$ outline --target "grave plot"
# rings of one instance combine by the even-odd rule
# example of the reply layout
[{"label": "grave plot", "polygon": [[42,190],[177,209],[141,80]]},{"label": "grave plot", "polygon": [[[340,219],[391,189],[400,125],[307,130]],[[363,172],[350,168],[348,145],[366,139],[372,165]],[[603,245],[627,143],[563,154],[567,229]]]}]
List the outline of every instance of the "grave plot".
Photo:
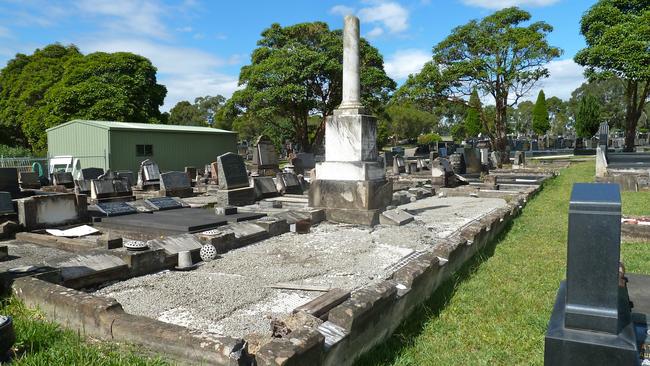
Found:
[{"label": "grave plot", "polygon": [[[507,206],[503,199],[479,199],[468,197],[424,198],[399,208],[415,217],[412,223],[398,227],[385,225],[370,228],[324,223],[312,228],[309,234],[286,233],[243,248],[231,251],[191,272],[163,272],[120,282],[99,290],[97,294],[117,299],[127,312],[140,315],[210,333],[239,337],[260,343],[271,339],[270,317],[286,320],[294,310],[332,289],[340,289],[347,293],[384,280],[398,267],[408,261],[434,249],[440,241],[457,233],[468,225]],[[319,291],[304,291],[315,288]]]}]

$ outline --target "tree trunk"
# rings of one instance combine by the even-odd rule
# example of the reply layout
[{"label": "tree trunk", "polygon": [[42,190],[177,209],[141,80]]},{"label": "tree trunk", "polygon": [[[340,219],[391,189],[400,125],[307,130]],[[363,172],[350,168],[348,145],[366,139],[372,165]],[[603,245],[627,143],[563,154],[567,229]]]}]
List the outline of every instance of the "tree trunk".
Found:
[{"label": "tree trunk", "polygon": [[624,152],[633,152],[635,147],[636,127],[638,119],[636,115],[636,97],[638,88],[636,81],[628,80],[626,88],[626,111],[625,134],[625,143]]},{"label": "tree trunk", "polygon": [[506,129],[507,117],[506,113],[507,103],[507,95],[502,101],[501,98],[496,98],[495,134],[495,143],[493,147],[495,151],[499,152],[500,157],[499,168],[501,168],[502,164],[510,162],[510,157],[507,151],[507,133]]}]

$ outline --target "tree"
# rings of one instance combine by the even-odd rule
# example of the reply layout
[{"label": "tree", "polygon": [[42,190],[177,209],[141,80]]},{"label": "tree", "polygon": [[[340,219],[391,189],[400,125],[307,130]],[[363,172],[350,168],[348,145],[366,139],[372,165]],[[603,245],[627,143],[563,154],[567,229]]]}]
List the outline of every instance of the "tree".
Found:
[{"label": "tree", "polygon": [[[20,129],[30,147],[35,152],[46,148],[46,129],[73,119],[88,119],[153,123],[161,122],[162,117],[159,108],[163,103],[167,88],[156,83],[156,69],[149,60],[141,56],[126,52],[108,53],[98,52],[84,56],[73,46],[52,45],[36,51],[30,56],[18,54],[0,73],[0,120],[11,126],[21,125]],[[15,107],[16,103],[27,103]]]},{"label": "tree", "polygon": [[441,136],[435,133],[427,133],[429,134],[425,134],[418,136],[417,140],[418,144],[423,145],[433,145],[434,143],[442,141],[442,140]]},{"label": "tree", "polygon": [[464,123],[465,125],[465,131],[468,136],[466,137],[477,137],[482,131],[482,124],[480,118],[482,111],[481,101],[475,88],[470,96],[469,102],[469,106]]},{"label": "tree", "polygon": [[605,79],[615,76],[625,80],[625,102],[626,106],[625,125],[625,150],[633,151],[637,124],[647,101],[650,91],[650,53],[647,48],[650,41],[650,3],[646,0],[600,0],[585,13],[581,20],[581,33],[585,38],[587,47],[579,51],[574,58],[577,63],[586,67],[585,74],[590,80]]},{"label": "tree", "polygon": [[550,128],[549,117],[548,109],[546,103],[546,99],[543,90],[540,90],[535,104],[532,113],[532,127],[537,135],[542,135],[546,133]]},{"label": "tree", "polygon": [[194,105],[187,101],[180,101],[170,110],[170,114],[167,123],[173,125],[207,126],[207,120],[203,113],[199,109],[196,105]]},{"label": "tree", "polygon": [[594,96],[587,95],[581,99],[575,119],[575,126],[577,137],[590,138],[598,131],[600,123],[600,108],[597,100]]},{"label": "tree", "polygon": [[[228,110],[224,114],[224,120],[233,120],[235,116],[249,115],[248,119],[270,126],[277,126],[278,118],[291,121],[293,139],[301,144],[305,150],[310,151],[313,145],[320,145],[324,136],[325,120],[340,103],[342,95],[342,30],[331,31],[325,22],[299,23],[285,28],[276,23],[262,32],[257,48],[252,53],[251,64],[242,67],[238,83],[244,87],[234,93],[227,106]],[[388,99],[388,95],[395,87],[395,83],[384,72],[382,55],[364,39],[360,41],[360,56],[362,93],[361,97],[365,106],[376,113]],[[310,116],[320,116],[320,122],[312,127],[308,122]]]},{"label": "tree", "polygon": [[600,80],[594,80],[584,83],[573,91],[568,103],[569,114],[576,115],[580,102],[585,95],[592,95],[597,99],[600,107],[600,120],[607,121],[610,126],[622,129],[625,129],[626,102],[625,101],[625,81],[616,77]]},{"label": "tree", "polygon": [[420,110],[415,106],[410,103],[390,103],[386,108],[382,119],[386,119],[387,123],[388,133],[397,139],[414,138],[422,134],[429,133],[436,127],[438,118],[431,113]]},{"label": "tree", "polygon": [[523,101],[516,106],[516,108],[513,107],[511,111],[512,115],[510,119],[512,120],[514,126],[514,130],[519,133],[527,135],[532,132],[532,112],[535,105],[530,101]]},{"label": "tree", "polygon": [[0,142],[12,146],[19,146],[28,147],[29,143],[23,131],[23,123],[28,115],[34,110],[43,107],[45,95],[49,89],[61,79],[65,69],[65,64],[69,59],[83,57],[76,46],[63,46],[59,44],[53,44],[40,49],[36,49],[32,55],[18,54],[8,62],[6,67],[0,70]]},{"label": "tree", "polygon": [[223,117],[221,113],[226,100],[223,96],[219,95],[214,96],[196,97],[193,105],[188,101],[183,101],[179,102],[170,110],[170,114],[168,120],[168,124],[179,125],[210,126],[227,129],[231,129],[231,123],[227,124],[221,120]]},{"label": "tree", "polygon": [[546,99],[546,102],[549,115],[550,123],[550,128],[553,134],[558,135],[563,135],[566,130],[568,122],[569,124],[568,109],[568,103],[557,97],[553,96],[553,97]]},{"label": "tree", "polygon": [[427,63],[419,74],[409,77],[402,89],[401,93],[413,99],[443,99],[468,104],[465,98],[476,88],[482,94],[491,96],[495,102],[494,121],[489,121],[485,112],[480,115],[483,129],[489,136],[494,149],[502,152],[503,162],[509,158],[505,152],[507,144],[507,107],[514,105],[535,85],[538,80],[550,75],[544,65],[561,54],[561,49],[549,45],[546,39],[547,34],[552,31],[552,27],[544,22],[535,22],[527,26],[519,25],[530,20],[530,13],[511,6],[479,20],[473,20],[465,25],[455,28],[447,38],[433,48],[433,60]]}]

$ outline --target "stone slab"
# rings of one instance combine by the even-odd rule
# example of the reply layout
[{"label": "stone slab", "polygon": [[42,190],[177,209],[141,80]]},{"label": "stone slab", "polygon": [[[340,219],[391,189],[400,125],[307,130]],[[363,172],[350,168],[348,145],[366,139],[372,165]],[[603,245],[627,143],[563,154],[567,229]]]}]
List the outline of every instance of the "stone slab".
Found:
[{"label": "stone slab", "polygon": [[9,192],[13,198],[18,198],[20,194],[20,188],[18,178],[18,172],[16,168],[0,168],[0,191]]},{"label": "stone slab", "polygon": [[275,197],[279,195],[276,185],[272,177],[253,177],[253,187],[254,185],[256,199],[261,199],[266,198]]},{"label": "stone slab", "polygon": [[218,182],[220,190],[230,190],[238,188],[249,187],[249,182],[248,175],[243,158],[236,154],[229,152],[228,153],[221,155],[217,158],[218,166]]},{"label": "stone slab", "polygon": [[226,224],[227,220],[218,217],[206,210],[200,209],[185,208],[171,211],[163,211],[152,213],[140,213],[131,215],[103,218],[99,224],[101,226],[127,229],[134,230],[162,230],[166,232],[176,232],[180,233],[195,232],[211,229]]},{"label": "stone slab", "polygon": [[127,204],[126,202],[101,202],[96,204],[97,209],[103,214],[107,216],[115,216],[133,214],[138,213],[138,210],[132,206]]},{"label": "stone slab", "polygon": [[214,194],[217,198],[217,204],[220,206],[241,206],[250,205],[255,202],[255,191],[253,187],[248,187],[232,189],[220,189]]},{"label": "stone slab", "polygon": [[394,225],[399,226],[404,225],[413,221],[414,220],[414,216],[407,212],[403,210],[395,208],[397,209],[385,210],[380,216],[380,224],[387,225]]},{"label": "stone slab", "polygon": [[14,208],[14,203],[13,205],[11,194],[8,192],[0,192],[0,214],[13,214],[16,212]]},{"label": "stone slab", "polygon": [[202,248],[202,245],[198,238],[192,234],[184,234],[186,235],[172,236],[148,241],[147,244],[152,248],[161,248],[169,255],[176,255],[180,252],[184,251],[197,252]]},{"label": "stone slab", "polygon": [[143,201],[150,206],[154,210],[162,211],[167,210],[179,209],[183,207],[181,203],[174,199],[170,197],[155,197],[149,198]]},{"label": "stone slab", "polygon": [[19,172],[19,182],[20,188],[25,189],[41,189],[41,184],[39,179],[37,173],[33,172]]},{"label": "stone slab", "polygon": [[61,262],[51,264],[61,269],[61,276],[64,281],[74,280],[94,274],[98,272],[105,272],[112,271],[116,272],[126,270],[127,266],[123,260],[116,256],[108,254],[88,254],[84,255],[79,255]]}]

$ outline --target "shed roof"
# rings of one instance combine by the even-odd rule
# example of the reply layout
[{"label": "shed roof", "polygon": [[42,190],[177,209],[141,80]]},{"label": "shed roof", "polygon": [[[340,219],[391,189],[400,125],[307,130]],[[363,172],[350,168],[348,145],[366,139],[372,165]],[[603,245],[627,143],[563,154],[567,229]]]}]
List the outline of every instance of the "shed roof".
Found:
[{"label": "shed roof", "polygon": [[192,133],[230,134],[236,134],[236,132],[219,129],[208,127],[195,126],[173,125],[139,123],[111,121],[83,120],[76,119],[50,128],[46,130],[48,132],[75,123],[80,123],[108,130],[120,130],[143,131],[177,132]]}]

